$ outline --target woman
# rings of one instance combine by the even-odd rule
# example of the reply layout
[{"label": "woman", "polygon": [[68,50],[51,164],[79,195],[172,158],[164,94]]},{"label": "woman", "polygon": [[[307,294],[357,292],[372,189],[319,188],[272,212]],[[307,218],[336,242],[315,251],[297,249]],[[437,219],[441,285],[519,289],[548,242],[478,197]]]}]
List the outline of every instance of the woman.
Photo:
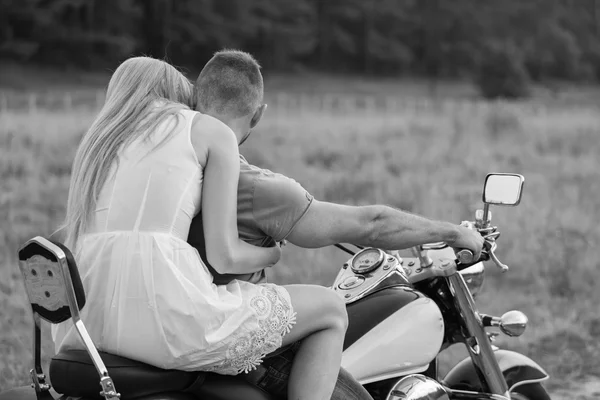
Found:
[{"label": "woman", "polygon": [[[295,359],[289,385],[290,399],[329,399],[338,374],[347,319],[344,305],[333,291],[319,286],[293,285],[284,287],[271,284],[256,285],[236,280],[225,286],[216,286],[196,250],[186,242],[192,218],[199,212],[203,213],[205,236],[211,235],[217,245],[206,250],[210,262],[220,273],[250,273],[275,264],[280,258],[280,249],[251,246],[237,238],[236,201],[239,167],[238,148],[234,133],[217,119],[190,110],[193,94],[191,83],[174,68],[165,62],[146,57],[130,58],[119,66],[110,80],[105,104],[78,148],[73,165],[65,225],[66,245],[74,250],[88,298],[82,317],[99,349],[167,369],[201,370],[233,375],[253,369],[265,355],[284,345],[305,338]],[[57,348],[80,348],[78,337],[71,324],[64,323],[52,331]]]}]

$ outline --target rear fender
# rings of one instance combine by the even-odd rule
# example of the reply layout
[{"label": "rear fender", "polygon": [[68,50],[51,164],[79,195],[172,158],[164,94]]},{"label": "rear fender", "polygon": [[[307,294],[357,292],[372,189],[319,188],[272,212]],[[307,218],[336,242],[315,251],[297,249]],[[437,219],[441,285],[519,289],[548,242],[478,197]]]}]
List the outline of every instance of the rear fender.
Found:
[{"label": "rear fender", "polygon": [[[517,387],[525,384],[542,382],[548,379],[549,375],[535,362],[526,356],[513,351],[498,349],[494,353],[508,386],[510,392]],[[444,383],[451,388],[463,388],[476,391],[482,391],[483,389],[470,356],[460,362],[444,377]]]}]

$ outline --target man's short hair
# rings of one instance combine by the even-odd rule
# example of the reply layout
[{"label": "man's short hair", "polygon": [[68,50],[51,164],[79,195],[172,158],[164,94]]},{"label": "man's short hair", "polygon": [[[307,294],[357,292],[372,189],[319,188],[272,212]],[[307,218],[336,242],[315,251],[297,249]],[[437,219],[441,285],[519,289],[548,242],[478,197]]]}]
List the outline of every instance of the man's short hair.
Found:
[{"label": "man's short hair", "polygon": [[212,58],[205,66],[198,77],[195,85],[198,110],[204,113],[215,114],[233,117],[242,117],[254,112],[262,103],[264,90],[262,77],[259,63],[248,53],[235,50],[223,50],[214,54]]}]

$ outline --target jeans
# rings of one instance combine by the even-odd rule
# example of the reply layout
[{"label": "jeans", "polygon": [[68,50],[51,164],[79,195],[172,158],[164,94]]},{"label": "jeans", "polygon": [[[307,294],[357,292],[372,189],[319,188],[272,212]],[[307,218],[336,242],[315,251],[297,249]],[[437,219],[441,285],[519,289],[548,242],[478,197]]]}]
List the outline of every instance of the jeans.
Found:
[{"label": "jeans", "polygon": [[[287,390],[289,377],[294,357],[299,348],[301,342],[297,342],[289,346],[266,356],[260,366],[246,374],[240,374],[240,376],[244,376],[246,380],[278,398],[287,399]],[[337,380],[331,399],[334,400],[374,400],[371,396],[354,378],[349,372],[341,368]]]}]

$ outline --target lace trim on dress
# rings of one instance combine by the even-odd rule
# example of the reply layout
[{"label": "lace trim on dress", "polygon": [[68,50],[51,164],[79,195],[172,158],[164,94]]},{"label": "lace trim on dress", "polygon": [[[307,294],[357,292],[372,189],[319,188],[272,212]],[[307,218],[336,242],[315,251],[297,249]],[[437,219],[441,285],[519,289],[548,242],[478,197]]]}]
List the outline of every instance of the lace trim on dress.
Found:
[{"label": "lace trim on dress", "polygon": [[281,347],[283,336],[290,332],[296,321],[296,315],[289,302],[287,293],[280,293],[286,289],[270,284],[260,284],[259,294],[254,296],[250,299],[250,304],[257,321],[258,329],[247,331],[243,333],[233,341],[226,351],[225,361],[202,370],[234,375],[248,372],[257,368],[265,356]]}]

